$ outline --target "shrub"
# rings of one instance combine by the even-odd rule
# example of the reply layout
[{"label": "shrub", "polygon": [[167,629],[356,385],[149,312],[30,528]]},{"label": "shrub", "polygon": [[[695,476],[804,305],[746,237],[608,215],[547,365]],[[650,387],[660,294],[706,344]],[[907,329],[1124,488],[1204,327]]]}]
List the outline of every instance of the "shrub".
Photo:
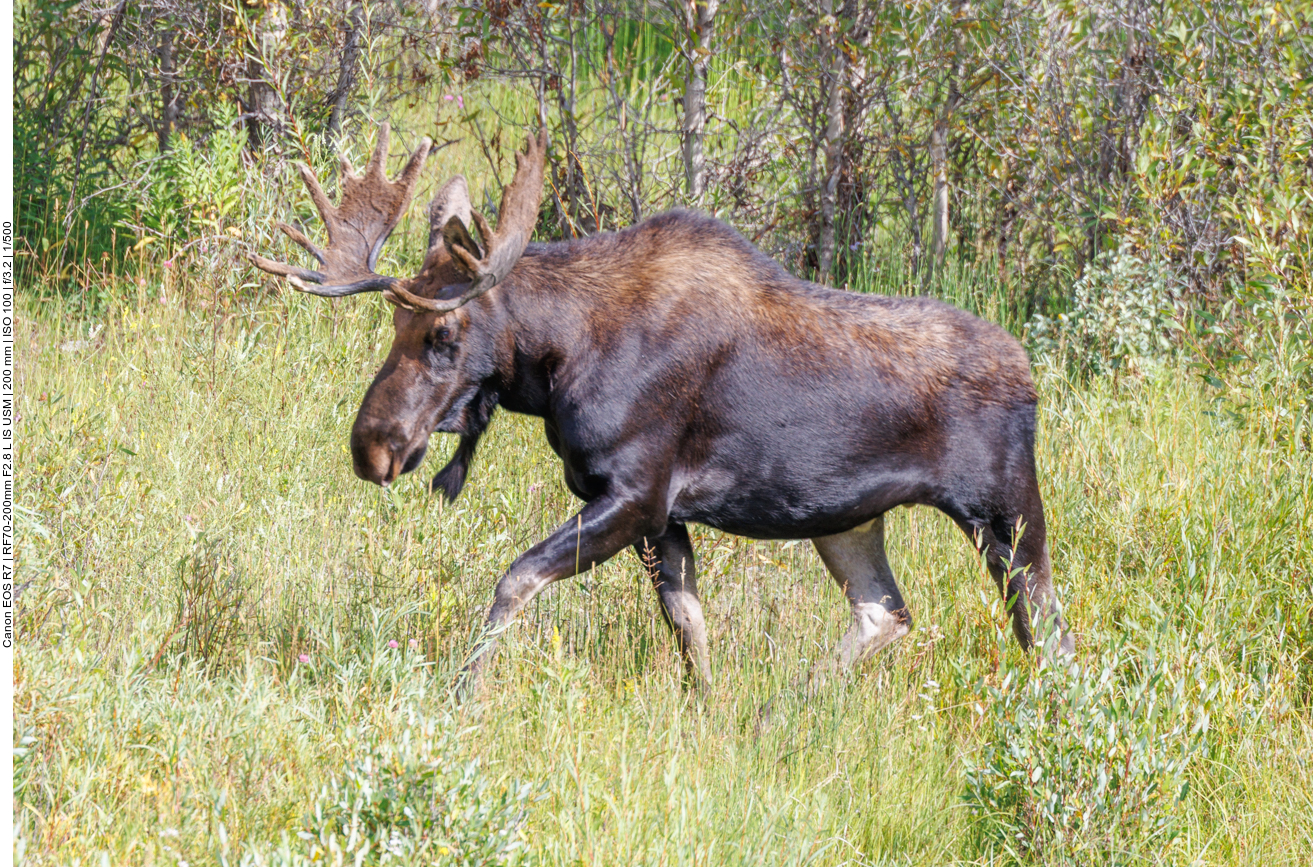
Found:
[{"label": "shrub", "polygon": [[1015,855],[1052,862],[1117,863],[1130,848],[1142,851],[1167,845],[1175,836],[1175,806],[1187,791],[1185,773],[1208,727],[1207,692],[1198,690],[1195,675],[1174,675],[1151,648],[1140,652],[1122,643],[1089,667],[1071,659],[1034,666],[1028,662],[1005,668],[999,686],[976,682],[976,712],[985,718],[987,743],[967,772],[966,799],[987,841]]},{"label": "shrub", "polygon": [[192,550],[178,561],[176,568],[178,578],[175,600],[174,626],[170,636],[176,636],[180,650],[191,658],[216,666],[233,660],[247,637],[248,611],[252,606],[245,577],[234,565],[219,540],[207,538],[202,531],[193,542]]},{"label": "shrub", "polygon": [[1160,363],[1170,357],[1177,346],[1172,334],[1184,312],[1184,304],[1172,290],[1164,268],[1140,258],[1128,243],[1118,250],[1101,255],[1073,286],[1071,311],[1052,317],[1037,314],[1029,324],[1028,337],[1033,353],[1067,363],[1084,372],[1099,374]]},{"label": "shrub", "polygon": [[365,737],[365,745],[321,792],[299,836],[309,847],[308,857],[315,863],[333,863],[345,857],[348,863],[410,863],[466,865],[504,864],[523,844],[521,829],[532,788],[522,784],[493,785],[475,761],[460,762],[452,757],[458,745],[450,720],[414,720],[397,736],[385,738]]}]

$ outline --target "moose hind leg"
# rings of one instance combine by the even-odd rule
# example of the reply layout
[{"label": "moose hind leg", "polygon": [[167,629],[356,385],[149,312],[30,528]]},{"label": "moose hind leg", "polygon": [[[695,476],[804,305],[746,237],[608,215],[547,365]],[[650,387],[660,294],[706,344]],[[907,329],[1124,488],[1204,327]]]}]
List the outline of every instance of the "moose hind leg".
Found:
[{"label": "moose hind leg", "polygon": [[671,628],[683,658],[689,683],[696,688],[702,689],[709,685],[711,677],[705,622],[696,585],[693,552],[685,524],[671,523],[662,536],[647,537],[635,544],[634,549],[653,583],[659,597],[663,617]]},{"label": "moose hind leg", "polygon": [[838,668],[845,671],[910,632],[912,619],[887,560],[884,544],[884,515],[847,532],[812,540],[827,568],[847,597],[851,607],[851,626],[840,640],[835,652]]},{"label": "moose hind leg", "polygon": [[1029,523],[1020,517],[1014,517],[1012,522],[1002,519],[993,522],[964,527],[978,550],[984,555],[987,566],[1004,601],[1010,606],[1014,633],[1020,645],[1027,650],[1035,643],[1037,629],[1050,626],[1059,632],[1058,650],[1063,653],[1074,652],[1074,640],[1062,615],[1060,605],[1052,584],[1050,557],[1045,536],[1042,511],[1036,520],[1033,512]]},{"label": "moose hind leg", "polygon": [[1048,648],[1047,634],[1035,634],[1050,627],[1057,632],[1058,641],[1053,649],[1070,654],[1075,644],[1062,616],[1052,582],[1044,509],[1034,460],[1035,408],[1032,403],[1008,408],[997,407],[964,426],[957,440],[961,453],[947,462],[960,469],[944,482],[942,496],[934,505],[951,517],[966,534],[984,559],[1005,603],[1009,606],[1015,636],[1025,650],[1039,639]]}]

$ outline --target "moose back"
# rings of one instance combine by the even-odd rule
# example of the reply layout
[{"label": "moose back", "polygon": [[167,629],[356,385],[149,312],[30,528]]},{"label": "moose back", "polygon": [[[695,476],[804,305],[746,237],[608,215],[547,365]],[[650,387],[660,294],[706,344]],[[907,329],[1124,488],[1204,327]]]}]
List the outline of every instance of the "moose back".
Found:
[{"label": "moose back", "polygon": [[342,201],[334,208],[307,167],[301,172],[327,229],[328,246],[321,249],[295,228],[280,227],[318,261],[318,271],[252,257],[255,264],[311,294],[337,296],[377,291],[395,306],[393,346],[364,398],[350,437],[355,473],[383,486],[419,466],[432,432],[459,434],[456,453],[432,482],[448,499],[458,496],[495,407],[541,417],[569,488],[584,504],[578,514],[513,561],[498,583],[488,617],[489,637],[468,668],[473,679],[488,664],[497,633],[542,589],[632,547],[645,564],[694,684],[710,681],[709,653],[687,525],[692,522],[759,539],[810,539],[851,604],[852,619],[830,662],[844,670],[909,632],[912,620],[885,555],[883,514],[901,504],[933,505],[953,519],[981,553],[1011,610],[1014,633],[1028,647],[1042,625],[1056,630],[1061,650],[1073,647],[1053,590],[1043,510],[1033,457],[1036,399],[1027,357],[1018,342],[998,327],[936,300],[858,295],[798,280],[720,221],[684,210],[661,214],[621,232],[550,244],[528,245],[541,200],[546,133],[529,141],[503,197],[495,233],[471,207],[465,181],[457,175],[430,203],[430,246],[420,273],[406,280],[373,272],[380,248],[408,205],[430,144],[425,139],[395,183],[386,179],[387,125],[362,177],[343,166]]}]

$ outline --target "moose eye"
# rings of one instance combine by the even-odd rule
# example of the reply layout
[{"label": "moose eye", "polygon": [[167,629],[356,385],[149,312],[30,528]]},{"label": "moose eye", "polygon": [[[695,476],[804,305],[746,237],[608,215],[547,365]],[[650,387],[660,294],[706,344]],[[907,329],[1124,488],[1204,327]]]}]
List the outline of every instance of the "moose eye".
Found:
[{"label": "moose eye", "polygon": [[436,346],[444,344],[450,341],[452,335],[449,327],[445,326],[438,326],[430,330],[428,337],[429,343]]}]

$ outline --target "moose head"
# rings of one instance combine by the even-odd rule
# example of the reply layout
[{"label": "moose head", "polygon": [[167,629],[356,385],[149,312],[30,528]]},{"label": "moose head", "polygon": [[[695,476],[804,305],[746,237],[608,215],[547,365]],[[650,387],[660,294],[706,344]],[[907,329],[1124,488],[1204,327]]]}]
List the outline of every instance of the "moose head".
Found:
[{"label": "moose head", "polygon": [[[477,441],[498,400],[490,385],[496,329],[485,327],[495,314],[468,308],[505,279],[522,255],[536,221],[542,192],[546,134],[544,129],[517,156],[516,174],[503,193],[496,232],[470,204],[466,180],[457,174],[441,188],[429,205],[429,248],[420,272],[407,280],[374,272],[382,246],[408,207],[432,143],[425,137],[396,181],[388,181],[385,172],[391,130],[383,123],[374,151],[361,177],[343,157],[341,168],[341,203],[334,208],[310,168],[298,167],[327,231],[327,247],[320,249],[296,228],[279,222],[278,227],[320,263],[317,271],[251,256],[254,265],[283,278],[302,292],[331,298],[376,291],[394,305],[395,335],[390,352],[364,398],[350,437],[354,468],[358,477],[384,486],[420,465],[432,432],[460,433],[462,440],[454,458],[433,482],[452,500],[462,486]],[[481,244],[470,234],[471,221],[479,233]]]}]

